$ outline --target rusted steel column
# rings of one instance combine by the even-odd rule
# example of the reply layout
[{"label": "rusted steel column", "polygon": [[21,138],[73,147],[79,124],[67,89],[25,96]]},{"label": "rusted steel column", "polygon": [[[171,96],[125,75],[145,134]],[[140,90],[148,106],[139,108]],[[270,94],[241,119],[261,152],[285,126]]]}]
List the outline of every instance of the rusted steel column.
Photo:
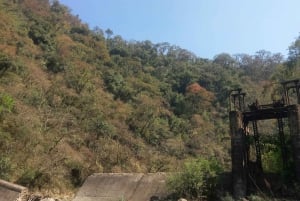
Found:
[{"label": "rusted steel column", "polygon": [[295,172],[297,181],[300,182],[300,105],[292,105],[290,106],[289,107],[289,113],[288,115],[290,132],[291,136],[293,150],[293,154],[295,166]]},{"label": "rusted steel column", "polygon": [[247,186],[246,168],[245,153],[245,134],[243,126],[243,117],[242,112],[238,111],[231,111],[229,114],[230,123],[231,139],[231,146],[232,168],[232,172],[233,196],[237,199],[242,198],[246,196]]}]

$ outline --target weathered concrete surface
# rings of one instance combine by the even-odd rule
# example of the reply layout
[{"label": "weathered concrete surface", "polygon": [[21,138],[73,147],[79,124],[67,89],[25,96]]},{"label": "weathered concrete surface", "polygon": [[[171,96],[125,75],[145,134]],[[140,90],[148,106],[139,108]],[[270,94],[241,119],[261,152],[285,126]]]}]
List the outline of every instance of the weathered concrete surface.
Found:
[{"label": "weathered concrete surface", "polygon": [[25,197],[26,197],[27,192],[27,188],[2,180],[0,180],[0,201],[22,201],[26,199]]},{"label": "weathered concrete surface", "polygon": [[166,187],[166,173],[151,173],[147,174],[137,173],[103,173],[101,174],[94,174],[89,176],[77,194],[77,195],[73,201],[138,201],[146,201],[155,200],[154,197],[162,197],[167,196],[168,193]]}]

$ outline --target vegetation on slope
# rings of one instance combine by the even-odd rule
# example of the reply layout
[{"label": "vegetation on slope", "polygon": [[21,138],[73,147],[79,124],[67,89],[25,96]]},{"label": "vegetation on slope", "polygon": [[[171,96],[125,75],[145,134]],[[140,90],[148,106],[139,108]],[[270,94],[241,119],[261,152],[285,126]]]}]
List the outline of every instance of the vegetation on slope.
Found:
[{"label": "vegetation on slope", "polygon": [[[114,36],[111,30],[103,31],[99,28],[91,29],[70,13],[69,9],[57,1],[39,0],[0,0],[0,124],[0,178],[11,180],[34,189],[50,189],[64,192],[80,185],[85,177],[94,172],[144,172],[175,171],[179,169],[185,160],[199,156],[206,158],[215,157],[225,169],[230,167],[228,122],[227,115],[227,91],[232,88],[243,87],[255,98],[272,88],[272,82],[300,76],[299,63],[300,37],[291,45],[288,60],[284,61],[282,55],[261,50],[254,55],[239,54],[234,56],[224,53],[218,55],[212,60],[200,58],[185,49],[166,43],[154,44],[150,41],[125,41],[118,35]],[[269,97],[270,93],[261,96],[262,102]]]}]

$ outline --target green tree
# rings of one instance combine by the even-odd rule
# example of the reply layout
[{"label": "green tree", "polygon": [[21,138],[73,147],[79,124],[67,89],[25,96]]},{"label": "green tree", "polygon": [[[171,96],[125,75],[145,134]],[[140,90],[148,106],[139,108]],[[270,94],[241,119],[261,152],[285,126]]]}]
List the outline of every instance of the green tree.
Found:
[{"label": "green tree", "polygon": [[55,73],[61,72],[65,70],[65,64],[63,60],[59,55],[52,53],[45,55],[46,63],[46,65],[45,63],[47,69],[52,72]]},{"label": "green tree", "polygon": [[113,34],[113,31],[112,30],[108,28],[109,29],[105,30],[106,36],[107,34],[107,39],[110,39]]},{"label": "green tree", "polygon": [[156,146],[160,145],[162,140],[170,136],[171,134],[169,130],[169,123],[167,117],[167,112],[162,106],[161,99],[153,99],[145,94],[140,94],[137,98],[135,105],[136,108],[128,119],[127,121],[131,130],[139,137],[143,139],[149,144]]},{"label": "green tree", "polygon": [[300,76],[300,35],[292,44],[289,48],[289,54],[287,64],[288,69],[289,73],[289,77],[292,78],[296,78]]},{"label": "green tree", "polygon": [[214,63],[221,65],[223,67],[235,67],[236,65],[236,60],[230,55],[226,53],[223,53],[216,55],[213,60],[213,64]]}]

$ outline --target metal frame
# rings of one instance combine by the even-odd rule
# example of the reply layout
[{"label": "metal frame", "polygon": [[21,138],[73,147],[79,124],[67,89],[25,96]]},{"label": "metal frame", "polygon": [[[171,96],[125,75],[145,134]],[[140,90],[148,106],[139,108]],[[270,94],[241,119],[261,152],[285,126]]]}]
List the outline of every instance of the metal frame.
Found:
[{"label": "metal frame", "polygon": [[[287,151],[285,141],[283,119],[287,118],[289,121],[290,132],[293,140],[294,158],[296,169],[295,171],[298,182],[300,182],[300,105],[300,79],[292,80],[281,82],[282,88],[282,98],[279,100],[273,100],[272,104],[261,105],[256,101],[248,106],[247,110],[245,106],[245,99],[246,93],[242,92],[241,88],[229,91],[229,112],[231,136],[232,160],[232,170],[233,194],[235,198],[240,198],[245,196],[247,192],[247,188],[249,177],[254,178],[248,173],[252,172],[251,168],[255,168],[260,171],[259,177],[263,175],[261,153],[260,135],[258,131],[257,121],[271,119],[277,119],[278,125],[278,133],[281,146],[283,164],[287,165]],[[250,122],[252,123],[255,149],[256,155],[255,167],[251,166],[254,162],[249,161],[249,146],[245,140],[247,135],[249,135],[248,128]],[[291,95],[296,95],[297,102],[295,104],[291,104]]]}]

